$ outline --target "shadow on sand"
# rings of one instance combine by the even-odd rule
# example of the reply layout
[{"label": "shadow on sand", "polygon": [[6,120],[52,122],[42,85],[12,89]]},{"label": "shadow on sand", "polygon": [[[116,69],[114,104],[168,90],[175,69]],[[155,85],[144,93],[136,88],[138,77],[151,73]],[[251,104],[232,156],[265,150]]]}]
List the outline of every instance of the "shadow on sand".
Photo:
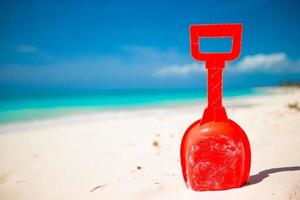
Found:
[{"label": "shadow on sand", "polygon": [[250,176],[250,180],[248,184],[249,185],[251,185],[256,184],[260,182],[264,179],[268,177],[269,177],[270,174],[281,172],[290,171],[295,171],[300,170],[300,166],[292,166],[294,167],[289,167],[273,168],[265,170],[262,171],[255,175]]}]

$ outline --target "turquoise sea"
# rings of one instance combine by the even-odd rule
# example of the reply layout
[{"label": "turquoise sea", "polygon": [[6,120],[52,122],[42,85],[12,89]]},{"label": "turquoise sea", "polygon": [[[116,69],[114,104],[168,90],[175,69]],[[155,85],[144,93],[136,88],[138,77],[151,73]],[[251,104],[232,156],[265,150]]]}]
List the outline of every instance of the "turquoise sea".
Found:
[{"label": "turquoise sea", "polygon": [[[206,97],[206,89],[133,89],[128,90],[117,90],[77,91],[51,91],[29,92],[2,92],[0,96],[0,124],[20,122],[47,118],[76,113],[103,110],[126,108],[143,107],[155,106],[160,105],[160,106],[172,104],[196,101],[205,101]],[[261,95],[263,92],[254,88],[248,89],[233,89],[224,91],[224,98],[252,95]]]}]

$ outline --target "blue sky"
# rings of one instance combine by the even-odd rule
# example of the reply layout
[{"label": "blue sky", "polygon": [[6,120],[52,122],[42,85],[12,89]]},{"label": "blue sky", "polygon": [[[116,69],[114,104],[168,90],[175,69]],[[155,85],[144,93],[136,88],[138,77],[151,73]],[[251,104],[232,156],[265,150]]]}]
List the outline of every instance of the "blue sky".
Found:
[{"label": "blue sky", "polygon": [[203,65],[194,61],[190,56],[189,47],[189,24],[219,23],[243,23],[243,39],[242,54],[236,62],[227,65],[225,73],[225,87],[242,87],[274,85],[283,80],[300,80],[300,2],[295,0],[275,1],[263,0],[241,1],[163,1],[33,1],[0,1],[0,89],[88,89],[117,88],[186,88],[205,87],[206,74]]}]

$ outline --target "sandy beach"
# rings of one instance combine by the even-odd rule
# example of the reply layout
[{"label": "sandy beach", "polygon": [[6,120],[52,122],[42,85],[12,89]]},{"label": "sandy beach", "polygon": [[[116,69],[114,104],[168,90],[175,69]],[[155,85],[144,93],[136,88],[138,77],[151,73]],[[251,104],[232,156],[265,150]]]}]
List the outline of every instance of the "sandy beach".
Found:
[{"label": "sandy beach", "polygon": [[194,192],[186,188],[182,177],[179,154],[180,143],[183,133],[192,122],[201,117],[205,105],[198,103],[135,109],[129,110],[125,109],[99,112],[95,112],[23,123],[0,125],[0,200],[76,200],[99,199],[103,200],[114,199],[142,200],[155,199],[159,200],[228,199],[300,199],[300,111],[293,103],[300,105],[300,90],[294,89],[287,90],[277,89],[269,95],[233,98],[224,101],[228,116],[239,124],[245,131],[249,138],[252,150],[251,176],[249,184],[241,188],[224,191],[208,192]]}]

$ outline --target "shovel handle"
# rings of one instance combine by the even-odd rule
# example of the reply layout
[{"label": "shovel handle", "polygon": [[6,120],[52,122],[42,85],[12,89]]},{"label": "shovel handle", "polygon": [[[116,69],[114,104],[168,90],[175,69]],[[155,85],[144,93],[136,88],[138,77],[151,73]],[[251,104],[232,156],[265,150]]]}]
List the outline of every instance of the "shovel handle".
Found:
[{"label": "shovel handle", "polygon": [[[198,61],[204,61],[208,70],[208,103],[207,107],[204,112],[201,122],[201,124],[211,121],[223,121],[227,120],[227,115],[225,109],[222,104],[222,89],[223,85],[222,76],[222,72],[226,61],[233,61],[240,55],[241,45],[242,28],[242,24],[212,24],[208,25],[190,25],[191,53],[193,58]],[[210,52],[206,53],[202,52],[200,46],[201,48],[200,40],[198,40],[202,38],[231,38],[232,42],[231,51],[224,53],[217,52],[213,53]]]},{"label": "shovel handle", "polygon": [[[206,68],[224,68],[225,64],[225,61],[232,61],[239,57],[241,48],[242,24],[211,24],[207,25],[190,25],[190,35],[191,53],[193,58],[198,61],[206,61]],[[227,53],[217,53],[219,52],[213,53],[205,53],[201,51],[201,45],[199,41],[202,38],[232,38],[232,42],[231,51]]]}]

